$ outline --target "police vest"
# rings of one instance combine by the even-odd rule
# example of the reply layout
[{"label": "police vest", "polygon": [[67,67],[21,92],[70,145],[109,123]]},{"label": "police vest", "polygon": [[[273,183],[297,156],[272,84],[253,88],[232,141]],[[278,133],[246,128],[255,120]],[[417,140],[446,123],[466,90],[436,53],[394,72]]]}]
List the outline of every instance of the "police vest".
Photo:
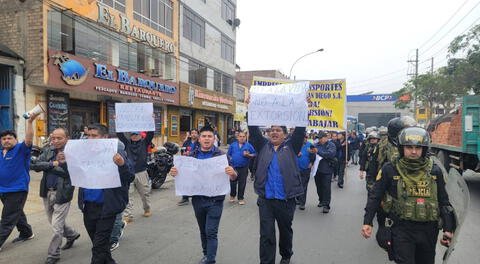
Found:
[{"label": "police vest", "polygon": [[420,222],[439,221],[439,209],[437,195],[437,191],[436,176],[428,174],[427,174],[426,178],[416,183],[409,184],[400,176],[394,176],[392,180],[397,181],[397,198],[393,198],[391,195],[387,194],[384,199],[383,204],[383,209],[388,213],[392,213],[401,219]]}]

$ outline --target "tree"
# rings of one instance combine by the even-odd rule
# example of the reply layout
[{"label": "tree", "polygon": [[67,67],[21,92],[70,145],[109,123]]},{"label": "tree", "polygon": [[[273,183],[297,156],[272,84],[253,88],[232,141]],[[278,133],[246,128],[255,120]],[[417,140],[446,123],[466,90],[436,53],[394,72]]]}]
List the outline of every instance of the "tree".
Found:
[{"label": "tree", "polygon": [[455,58],[449,60],[449,73],[455,77],[455,80],[461,82],[468,90],[472,89],[475,94],[480,94],[480,24],[474,27],[467,33],[456,37],[450,44],[449,48],[449,52],[452,56],[457,55],[464,55],[464,58]]}]

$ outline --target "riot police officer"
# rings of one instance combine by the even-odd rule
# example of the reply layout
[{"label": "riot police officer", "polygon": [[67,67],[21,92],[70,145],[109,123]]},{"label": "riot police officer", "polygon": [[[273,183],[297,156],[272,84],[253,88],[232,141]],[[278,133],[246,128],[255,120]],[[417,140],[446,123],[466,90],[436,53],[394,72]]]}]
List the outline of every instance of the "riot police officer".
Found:
[{"label": "riot police officer", "polygon": [[[388,141],[383,138],[379,144],[379,151],[377,159],[380,168],[387,162],[393,162],[399,155],[397,147],[398,143],[398,135],[401,130],[407,127],[416,126],[417,122],[413,118],[409,116],[403,116],[401,117],[397,117],[392,119],[388,122],[387,127]],[[380,131],[381,135],[385,133],[384,131]]]},{"label": "riot police officer", "polygon": [[428,132],[424,129],[419,127],[407,127],[398,134],[398,144],[399,158],[392,163],[387,161],[378,175],[373,189],[366,206],[362,234],[366,239],[372,236],[372,220],[383,199],[384,209],[388,215],[388,221],[391,232],[391,247],[388,254],[396,263],[405,264],[433,264],[435,260],[435,251],[440,222],[445,236],[440,241],[442,245],[448,246],[453,235],[452,233],[455,227],[455,220],[452,207],[445,189],[445,182],[441,171],[427,155],[428,148],[430,140]]},{"label": "riot police officer", "polygon": [[373,187],[374,182],[379,169],[377,158],[378,156],[378,143],[380,139],[379,135],[376,131],[372,131],[367,138],[368,144],[366,151],[363,152],[360,158],[360,178],[362,179],[366,176],[366,187],[368,192],[370,193]]}]

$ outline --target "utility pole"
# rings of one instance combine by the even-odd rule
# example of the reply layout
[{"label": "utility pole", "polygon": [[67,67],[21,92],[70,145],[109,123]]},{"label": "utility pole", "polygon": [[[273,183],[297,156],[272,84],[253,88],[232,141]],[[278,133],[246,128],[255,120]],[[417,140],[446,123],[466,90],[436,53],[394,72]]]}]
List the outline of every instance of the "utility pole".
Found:
[{"label": "utility pole", "polygon": [[409,74],[407,75],[413,76],[414,82],[413,81],[414,87],[414,118],[416,121],[417,115],[417,96],[416,91],[417,89],[416,80],[418,76],[418,68],[419,64],[418,53],[418,49],[416,49],[416,55],[415,60],[410,60],[406,62],[413,63],[414,63],[415,67],[415,73],[413,74]]},{"label": "utility pole", "polygon": [[435,73],[434,72],[434,57],[432,57],[431,60],[431,74]]}]

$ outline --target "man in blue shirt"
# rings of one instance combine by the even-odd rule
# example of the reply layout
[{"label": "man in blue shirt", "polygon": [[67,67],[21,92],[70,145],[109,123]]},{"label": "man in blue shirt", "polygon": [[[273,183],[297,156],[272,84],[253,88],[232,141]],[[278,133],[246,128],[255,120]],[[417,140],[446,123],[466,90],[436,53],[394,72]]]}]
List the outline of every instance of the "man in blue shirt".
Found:
[{"label": "man in blue shirt", "polygon": [[[218,241],[217,237],[219,225],[223,209],[223,204],[225,199],[225,195],[211,197],[198,195],[192,196],[192,203],[197,221],[200,231],[204,257],[200,260],[199,264],[216,263],[216,254],[218,246]],[[214,146],[215,138],[214,130],[209,126],[205,126],[200,131],[200,139],[199,137],[200,146],[190,156],[199,159],[206,159],[225,154],[220,149]],[[233,167],[227,166],[225,169],[225,173],[230,176],[230,180],[235,180],[237,174]],[[172,167],[170,173],[174,177],[178,175],[178,170],[176,167]]]},{"label": "man in blue shirt", "polygon": [[[110,239],[116,217],[120,213],[125,209],[129,200],[128,193],[130,183],[135,179],[135,170],[133,164],[127,159],[127,155],[125,151],[119,147],[118,152],[113,157],[113,162],[118,166],[118,170],[120,175],[121,187],[105,189],[94,189],[80,188],[78,194],[78,204],[80,209],[83,213],[84,224],[93,245],[92,250],[92,258],[91,263],[107,263],[112,264],[116,263],[111,256],[110,246]],[[93,124],[88,127],[88,139],[97,139],[108,138],[108,130],[104,125],[98,124]]]},{"label": "man in blue shirt", "polygon": [[305,131],[306,127],[296,127],[289,140],[285,140],[288,135],[286,126],[272,126],[268,138],[263,137],[258,126],[249,126],[249,141],[257,152],[257,160],[255,166],[255,178],[254,187],[255,191],[258,195],[257,205],[259,206],[260,226],[260,264],[274,264],[276,255],[276,237],[275,222],[277,222],[280,235],[280,254],[282,257],[281,264],[288,264],[293,253],[292,247],[293,233],[292,224],[296,206],[296,198],[304,193],[299,167],[297,161],[297,156],[301,149],[304,139]]},{"label": "man in blue shirt", "polygon": [[27,121],[25,141],[18,144],[17,136],[15,132],[11,130],[7,130],[0,133],[0,140],[2,151],[0,158],[0,198],[3,204],[0,226],[0,249],[13,230],[16,225],[20,235],[11,242],[20,242],[28,240],[34,237],[31,226],[28,224],[26,216],[23,210],[28,194],[28,188],[30,180],[29,172],[32,142],[33,142],[33,122],[37,115],[31,115]]},{"label": "man in blue shirt", "polygon": [[305,210],[305,206],[307,193],[308,184],[310,177],[311,169],[316,158],[314,146],[308,141],[309,136],[305,135],[304,142],[303,146],[301,150],[298,154],[297,160],[300,171],[304,192],[304,194],[298,197],[297,201],[298,201],[300,210]]},{"label": "man in blue shirt", "polygon": [[230,202],[234,202],[235,198],[237,194],[237,182],[238,184],[238,202],[241,206],[245,204],[244,195],[246,184],[247,179],[249,162],[256,154],[255,150],[251,144],[246,141],[246,132],[240,131],[237,137],[237,141],[233,142],[230,146],[228,150],[227,155],[231,158],[232,164],[234,168],[237,172],[238,176],[236,180],[230,182],[231,184]]}]

